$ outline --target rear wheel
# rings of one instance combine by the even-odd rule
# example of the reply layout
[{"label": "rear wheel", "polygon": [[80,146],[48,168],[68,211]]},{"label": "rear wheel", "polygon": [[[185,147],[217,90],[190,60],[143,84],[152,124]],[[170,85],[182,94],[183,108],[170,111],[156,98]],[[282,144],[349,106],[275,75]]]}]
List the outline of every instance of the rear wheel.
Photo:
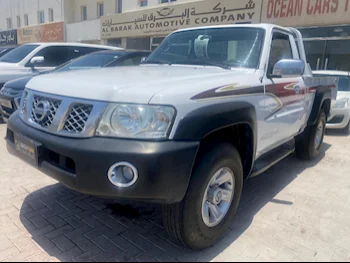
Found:
[{"label": "rear wheel", "polygon": [[326,126],[326,113],[322,110],[319,114],[318,120],[315,125],[310,126],[305,129],[304,133],[297,138],[296,143],[296,152],[298,157],[305,160],[310,160],[315,158],[319,156],[321,152]]},{"label": "rear wheel", "polygon": [[163,206],[163,216],[165,228],[171,236],[184,245],[192,249],[204,249],[213,245],[228,231],[238,207],[242,191],[243,183],[243,171],[241,159],[237,150],[230,144],[223,143],[216,146],[211,150],[200,160],[199,165],[195,168],[188,191],[183,201],[178,204]]}]

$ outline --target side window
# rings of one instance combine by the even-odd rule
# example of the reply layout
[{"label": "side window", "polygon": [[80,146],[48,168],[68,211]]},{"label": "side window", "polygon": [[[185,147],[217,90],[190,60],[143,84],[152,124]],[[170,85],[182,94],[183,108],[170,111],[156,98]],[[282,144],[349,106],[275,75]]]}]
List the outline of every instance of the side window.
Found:
[{"label": "side window", "polygon": [[83,47],[73,47],[71,48],[72,52],[72,59],[74,59],[91,53],[104,50],[104,49],[95,48]]},{"label": "side window", "polygon": [[128,58],[126,59],[121,62],[116,64],[118,66],[136,66],[140,65],[141,61],[141,59],[144,57],[142,56],[134,56],[136,57]]},{"label": "side window", "polygon": [[70,60],[69,53],[69,47],[59,46],[50,46],[52,47],[47,47],[39,51],[35,56],[42,56],[46,59],[45,60],[41,65],[40,63],[40,67],[56,67],[60,65],[65,63]]},{"label": "side window", "polygon": [[268,73],[271,74],[273,73],[273,69],[277,62],[283,59],[293,59],[293,54],[291,45],[289,35],[281,33],[274,33],[271,46],[270,58],[269,60]]},{"label": "side window", "polygon": [[144,59],[144,56],[136,56],[132,58],[133,64],[135,66],[141,65],[140,64],[143,57]]}]

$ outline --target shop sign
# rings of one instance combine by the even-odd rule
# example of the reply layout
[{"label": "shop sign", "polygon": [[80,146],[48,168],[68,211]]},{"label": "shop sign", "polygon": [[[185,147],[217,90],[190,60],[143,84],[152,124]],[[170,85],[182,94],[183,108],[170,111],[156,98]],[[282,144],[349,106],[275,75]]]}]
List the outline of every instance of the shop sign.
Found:
[{"label": "shop sign", "polygon": [[101,18],[101,38],[106,39],[127,37],[150,36],[161,36],[166,35],[178,29],[210,25],[232,24],[241,23],[259,23],[262,4],[262,0],[244,0],[240,1],[234,0],[203,0],[188,3],[178,4],[171,4],[166,7],[160,8],[146,9],[141,11],[129,12]]},{"label": "shop sign", "polygon": [[63,42],[65,41],[64,32],[64,22],[57,22],[59,23],[54,23],[46,24],[30,27],[21,28],[17,30],[18,39],[18,43],[21,44],[37,42]]},{"label": "shop sign", "polygon": [[277,24],[283,26],[319,26],[341,24],[346,24],[350,23],[350,0],[264,0],[263,9],[262,22]]},{"label": "shop sign", "polygon": [[0,46],[6,46],[17,45],[17,30],[7,30],[9,31],[4,31],[0,32]]}]

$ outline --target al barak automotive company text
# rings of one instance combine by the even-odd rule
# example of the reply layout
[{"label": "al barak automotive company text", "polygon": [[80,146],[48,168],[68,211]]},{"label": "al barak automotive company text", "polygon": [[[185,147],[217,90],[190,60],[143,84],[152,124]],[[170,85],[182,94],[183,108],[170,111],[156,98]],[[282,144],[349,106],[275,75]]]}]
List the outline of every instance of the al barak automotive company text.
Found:
[{"label": "al barak automotive company text", "polygon": [[[137,18],[132,21],[118,22],[113,23],[113,19],[106,20],[102,25],[102,33],[105,34],[124,31],[134,31],[145,30],[159,29],[161,30],[152,32],[170,32],[177,28],[195,26],[209,24],[227,24],[252,21],[256,14],[254,1],[250,1],[243,7],[234,8],[230,9],[220,3],[216,4],[214,0],[215,5],[212,9],[206,12],[197,12],[196,7],[186,8],[179,14],[174,14],[175,8],[169,7],[164,8],[149,14],[144,14],[140,17]],[[153,31],[145,32],[146,33],[150,33]]]}]

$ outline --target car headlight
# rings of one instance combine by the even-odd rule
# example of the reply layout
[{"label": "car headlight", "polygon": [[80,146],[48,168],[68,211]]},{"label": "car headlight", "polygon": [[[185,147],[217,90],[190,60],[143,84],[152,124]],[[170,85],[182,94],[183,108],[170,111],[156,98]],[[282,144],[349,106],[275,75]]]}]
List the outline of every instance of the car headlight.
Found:
[{"label": "car headlight", "polygon": [[175,114],[175,108],[168,106],[135,105],[131,104],[110,104],[107,108],[100,122],[96,132],[97,136],[125,138],[156,139],[166,139],[171,128]]},{"label": "car headlight", "polygon": [[342,108],[348,108],[349,104],[349,99],[340,99],[342,100],[337,100],[335,106],[335,108],[341,109]]},{"label": "car headlight", "polygon": [[15,103],[16,109],[19,109],[20,107],[22,97],[16,97],[15,99],[14,97],[14,101]]}]

